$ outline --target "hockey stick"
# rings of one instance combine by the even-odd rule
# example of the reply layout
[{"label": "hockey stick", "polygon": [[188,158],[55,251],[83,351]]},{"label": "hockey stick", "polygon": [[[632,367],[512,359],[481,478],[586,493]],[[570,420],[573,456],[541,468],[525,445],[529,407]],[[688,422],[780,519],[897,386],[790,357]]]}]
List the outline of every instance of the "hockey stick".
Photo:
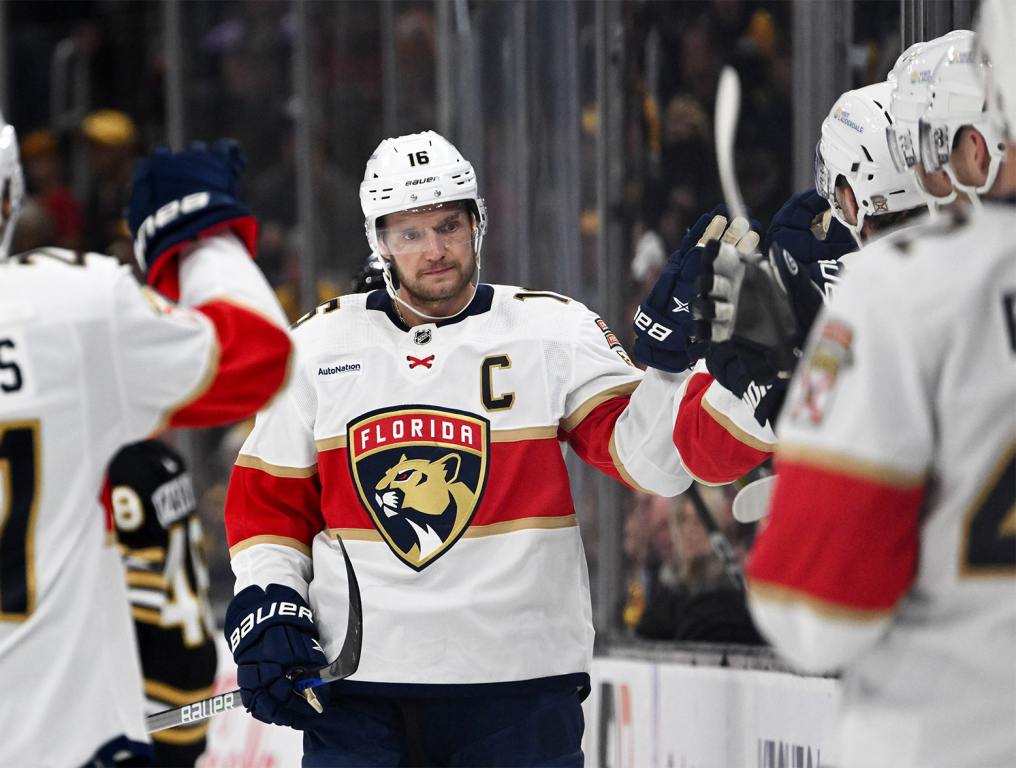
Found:
[{"label": "hockey stick", "polygon": [[[326,683],[347,678],[355,672],[359,665],[363,635],[361,598],[357,579],[342,538],[336,537],[344,557],[349,588],[349,608],[345,638],[337,658],[328,665],[317,670],[298,668],[290,671],[288,677],[296,682],[297,690],[317,712],[321,712],[321,706],[313,692],[313,688]],[[190,725],[242,705],[240,690],[237,689],[151,715],[146,718],[147,729],[149,733],[184,725]]]},{"label": "hockey stick", "polygon": [[728,65],[723,68],[720,75],[717,89],[714,122],[714,136],[720,180],[725,202],[732,218],[741,216],[747,218],[744,203],[738,186],[734,169],[734,146],[741,99],[740,79],[735,69]]},{"label": "hockey stick", "polygon": [[731,544],[714,519],[697,488],[693,483],[685,493],[691,501],[699,520],[707,532],[711,547],[723,565],[726,575],[738,590],[744,593],[745,587],[745,581],[742,568],[738,562],[735,553]]}]

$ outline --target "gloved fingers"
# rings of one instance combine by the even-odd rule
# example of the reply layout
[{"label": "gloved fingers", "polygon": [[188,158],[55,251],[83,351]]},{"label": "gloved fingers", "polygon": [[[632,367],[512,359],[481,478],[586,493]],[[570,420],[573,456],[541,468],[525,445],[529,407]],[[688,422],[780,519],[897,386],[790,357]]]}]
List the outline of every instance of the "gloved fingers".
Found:
[{"label": "gloved fingers", "polygon": [[733,326],[734,308],[732,304],[725,302],[714,302],[714,317],[710,324],[711,332],[711,341],[714,343],[720,343],[728,340],[732,337],[733,331]]},{"label": "gloved fingers", "polygon": [[756,252],[760,239],[758,232],[751,230],[740,238],[736,244],[736,250],[743,255],[750,255]]},{"label": "gloved fingers", "polygon": [[718,240],[727,228],[727,217],[718,214],[713,217],[705,228],[698,242],[698,245],[704,245],[710,241],[714,240]]},{"label": "gloved fingers", "polygon": [[728,278],[718,273],[713,276],[712,284],[707,295],[712,299],[720,301],[731,301],[733,298],[733,284]]},{"label": "gloved fingers", "polygon": [[743,270],[742,256],[734,246],[721,242],[712,261],[712,270],[714,275],[722,275],[730,279],[735,279]]},{"label": "gloved fingers", "polygon": [[750,231],[750,223],[743,217],[738,216],[731,221],[724,232],[722,238],[722,242],[734,245]]},{"label": "gloved fingers", "polygon": [[[723,327],[727,329],[726,334],[729,337],[733,322],[734,314],[734,304],[724,301],[714,301],[714,308],[713,328],[715,333],[716,327]],[[725,340],[714,336],[715,340],[720,341]]]}]

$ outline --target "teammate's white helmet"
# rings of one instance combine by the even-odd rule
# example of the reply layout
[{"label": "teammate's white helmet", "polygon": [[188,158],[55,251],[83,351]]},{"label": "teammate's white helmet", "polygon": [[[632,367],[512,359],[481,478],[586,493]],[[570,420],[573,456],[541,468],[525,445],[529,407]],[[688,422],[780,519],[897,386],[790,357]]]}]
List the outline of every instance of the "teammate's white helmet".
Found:
[{"label": "teammate's white helmet", "polygon": [[372,251],[379,252],[377,224],[379,218],[391,213],[455,201],[469,201],[477,220],[473,234],[474,248],[478,260],[487,222],[486,207],[478,192],[476,177],[472,166],[450,142],[435,132],[426,131],[383,140],[367,162],[364,179],[360,187],[360,200],[365,219],[366,235]]},{"label": "teammate's white helmet", "polygon": [[23,201],[25,187],[22,169],[20,162],[17,135],[15,129],[0,114],[0,233],[0,260],[5,259],[9,254],[17,217]]},{"label": "teammate's white helmet", "polygon": [[[900,171],[909,170],[916,172],[919,159],[919,123],[930,102],[930,87],[934,70],[952,42],[973,34],[968,30],[954,30],[938,38],[910,46],[897,60],[888,77],[891,88],[890,111],[894,124],[887,129],[887,140],[895,167]],[[955,190],[940,198],[925,191],[925,196],[930,201],[941,205],[954,201],[956,194]]]},{"label": "teammate's white helmet", "polygon": [[[891,87],[888,81],[844,93],[837,101],[822,124],[820,140],[816,149],[816,189],[830,204],[834,216],[849,229],[858,241],[866,217],[911,210],[924,206],[924,201],[912,173],[898,170],[893,162],[887,142],[887,128],[894,124],[888,110]],[[857,204],[856,223],[849,224],[837,201],[835,191],[837,179],[842,176],[849,185]]]},{"label": "teammate's white helmet", "polygon": [[995,109],[1001,112],[1008,124],[1008,134],[1011,139],[1016,140],[1016,53],[1012,50],[1016,35],[1016,5],[1009,0],[983,0],[977,34],[979,43],[991,63],[991,78],[989,99]]},{"label": "teammate's white helmet", "polygon": [[[955,186],[966,191],[981,194],[987,191],[994,182],[1005,153],[1005,127],[1002,115],[988,107],[985,85],[990,66],[977,50],[973,33],[968,33],[951,41],[932,74],[929,105],[919,122],[919,144],[921,161],[926,171],[933,172],[944,168]],[[956,137],[964,126],[971,126],[981,133],[987,145],[989,163],[986,180],[982,185],[974,187],[962,184],[958,181],[950,164],[950,157]]]}]

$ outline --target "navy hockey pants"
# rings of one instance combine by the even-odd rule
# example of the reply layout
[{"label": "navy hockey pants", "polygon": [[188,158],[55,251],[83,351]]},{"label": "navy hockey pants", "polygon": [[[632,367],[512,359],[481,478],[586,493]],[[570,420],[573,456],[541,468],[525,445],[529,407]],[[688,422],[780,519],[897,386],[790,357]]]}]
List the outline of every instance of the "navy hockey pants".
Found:
[{"label": "navy hockey pants", "polygon": [[346,766],[556,766],[579,767],[583,765],[581,742],[584,724],[579,694],[573,690],[515,695],[442,697],[335,696],[315,727],[304,730],[304,768],[318,768]]}]

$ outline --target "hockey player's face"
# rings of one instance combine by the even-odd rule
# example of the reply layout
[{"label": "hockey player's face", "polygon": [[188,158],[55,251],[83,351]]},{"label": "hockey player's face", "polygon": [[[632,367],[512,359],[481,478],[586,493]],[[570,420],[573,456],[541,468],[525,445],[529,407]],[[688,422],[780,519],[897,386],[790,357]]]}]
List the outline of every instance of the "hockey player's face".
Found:
[{"label": "hockey player's face", "polygon": [[392,268],[400,284],[400,289],[414,303],[432,306],[443,302],[456,300],[472,290],[471,283],[476,267],[472,241],[472,220],[467,210],[460,205],[451,208],[439,207],[426,210],[401,212],[388,215],[379,234],[382,247],[391,260]]}]

